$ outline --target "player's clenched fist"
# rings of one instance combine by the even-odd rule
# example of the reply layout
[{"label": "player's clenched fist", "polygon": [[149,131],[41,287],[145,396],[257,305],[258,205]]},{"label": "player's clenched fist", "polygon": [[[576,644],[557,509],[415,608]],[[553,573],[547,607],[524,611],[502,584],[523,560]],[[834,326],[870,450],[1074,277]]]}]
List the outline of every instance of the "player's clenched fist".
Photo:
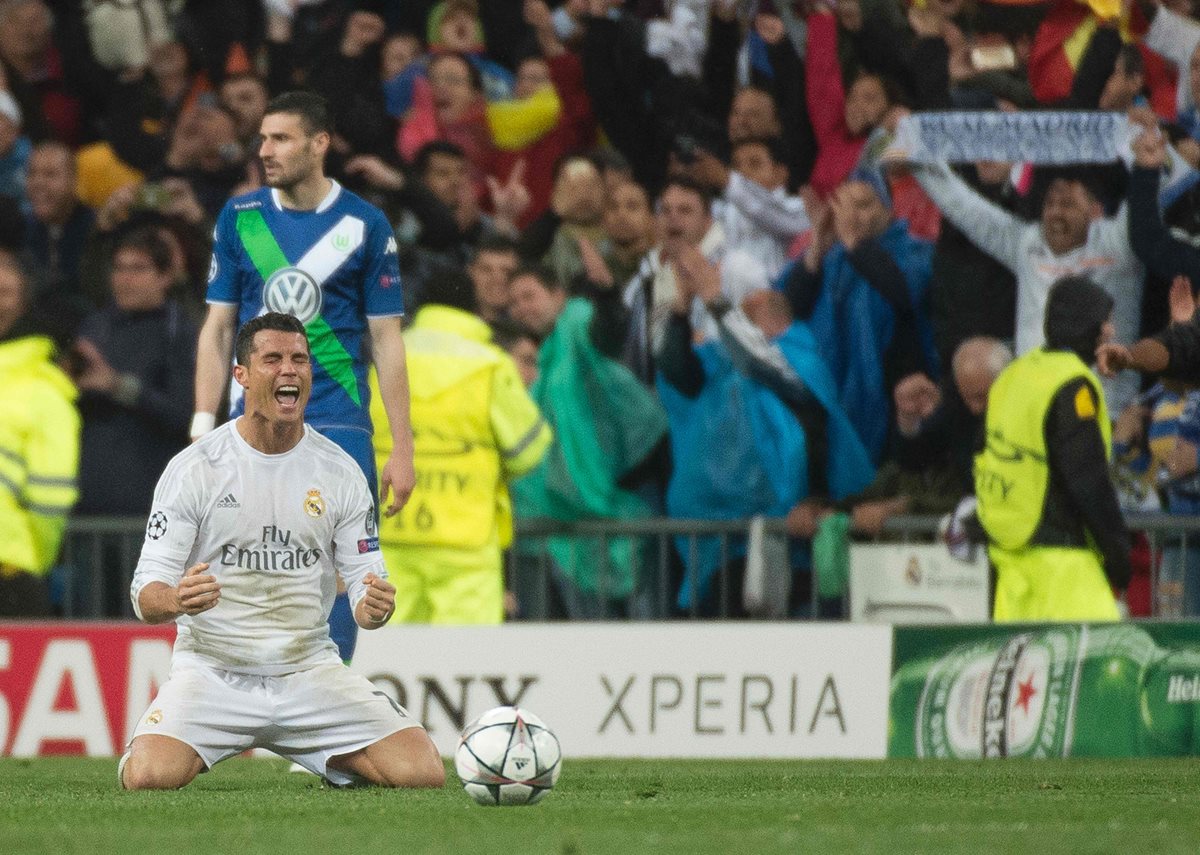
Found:
[{"label": "player's clenched fist", "polygon": [[220,586],[215,577],[205,573],[210,565],[204,562],[188,567],[177,588],[178,606],[181,614],[196,615],[213,608],[220,600]]},{"label": "player's clenched fist", "polygon": [[391,583],[369,572],[363,579],[366,592],[356,610],[356,619],[358,624],[365,629],[377,628],[386,622],[393,612],[395,605],[395,588]]}]

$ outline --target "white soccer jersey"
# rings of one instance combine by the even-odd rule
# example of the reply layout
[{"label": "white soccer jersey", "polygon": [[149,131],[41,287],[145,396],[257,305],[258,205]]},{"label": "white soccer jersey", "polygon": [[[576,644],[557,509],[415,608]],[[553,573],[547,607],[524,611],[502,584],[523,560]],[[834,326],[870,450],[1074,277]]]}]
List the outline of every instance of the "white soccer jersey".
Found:
[{"label": "white soccer jersey", "polygon": [[303,439],[287,453],[269,455],[250,447],[232,421],[183,450],[169,463],[157,485],[143,547],[130,592],[136,611],[141,589],[153,580],[176,586],[188,567],[204,561],[221,587],[219,604],[200,615],[179,617],[174,662],[192,658],[230,671],[273,676],[339,658],[326,624],[336,593],[336,572],[343,576],[353,608],[364,595],[363,577],[370,571],[382,578],[387,576],[379,550],[374,506],[363,472],[348,454],[306,424]]}]

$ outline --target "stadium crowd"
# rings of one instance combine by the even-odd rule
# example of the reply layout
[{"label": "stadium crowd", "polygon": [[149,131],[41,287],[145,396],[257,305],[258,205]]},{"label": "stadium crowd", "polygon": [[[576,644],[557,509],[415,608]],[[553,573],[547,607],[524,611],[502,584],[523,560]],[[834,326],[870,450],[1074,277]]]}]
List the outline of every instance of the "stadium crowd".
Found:
[{"label": "stadium crowd", "polygon": [[[536,469],[528,459],[479,501],[494,503],[499,545],[511,542],[511,519],[786,518],[793,577],[790,614],[805,615],[815,561],[834,612],[847,538],[876,535],[895,513],[949,514],[973,490],[972,461],[992,381],[1011,359],[1041,345],[1047,292],[1058,278],[1083,273],[1110,295],[1118,337],[1125,343],[1193,320],[1192,282],[1200,282],[1200,12],[1191,0],[574,0],[139,0],[0,0],[0,246],[9,257],[0,270],[0,532],[0,572],[7,579],[49,573],[68,516],[146,515],[162,467],[190,440],[197,331],[203,319],[214,221],[228,198],[263,185],[258,126],[272,95],[303,87],[326,97],[334,115],[327,174],[383,209],[394,230],[407,318],[443,304],[478,316],[512,358],[554,436]],[[919,164],[888,153],[906,116],[967,109],[1013,113],[1104,111],[1127,114],[1135,131],[1126,162],[1046,165],[1012,160]],[[1104,384],[1114,421],[1115,475],[1126,507],[1192,515],[1200,509],[1200,396],[1182,375],[1161,384],[1129,372]],[[549,566],[559,616],[647,615],[654,543],[555,537],[514,546],[517,576]],[[666,612],[740,610],[745,542],[680,541]],[[80,579],[108,574],[106,613],[122,612],[121,559],[95,549],[71,570]],[[1187,552],[1183,611],[1200,615],[1200,549]],[[34,613],[49,607],[21,588],[0,611]],[[522,616],[524,582],[510,578],[508,616]],[[422,425],[416,424],[418,505],[422,502]],[[447,283],[467,272],[466,297]]]}]

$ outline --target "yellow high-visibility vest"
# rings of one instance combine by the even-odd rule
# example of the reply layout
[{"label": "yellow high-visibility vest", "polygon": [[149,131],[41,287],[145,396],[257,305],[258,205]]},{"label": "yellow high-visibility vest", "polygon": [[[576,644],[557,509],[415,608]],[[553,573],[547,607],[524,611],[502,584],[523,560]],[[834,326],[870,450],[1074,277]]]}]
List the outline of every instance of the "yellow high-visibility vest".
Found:
[{"label": "yellow high-visibility vest", "polygon": [[72,381],[53,363],[54,344],[43,336],[27,336],[0,343],[0,568],[44,575],[56,560],[68,513],[76,501],[81,422],[74,402],[78,393]]},{"label": "yellow high-visibility vest", "polygon": [[1075,406],[1082,417],[1093,416],[1097,419],[1107,456],[1111,456],[1111,431],[1103,391],[1097,378],[1078,356],[1068,352],[1037,349],[1015,360],[997,378],[989,393],[986,420],[986,447],[975,457],[974,476],[979,518],[993,544],[1010,551],[1027,546],[1041,522],[1050,475],[1045,436],[1045,425],[1054,396],[1066,385],[1079,377],[1088,382],[1094,397],[1082,390]]},{"label": "yellow high-visibility vest", "polygon": [[[490,343],[490,328],[478,317],[448,306],[428,305],[419,310],[411,327],[404,333],[411,401],[416,486],[408,503],[398,515],[381,521],[380,538],[383,543],[476,549],[498,538],[502,542],[512,535],[506,483],[533,468],[547,452],[553,434],[521,381],[514,362],[504,351]],[[392,450],[392,440],[379,390],[377,373],[371,372],[375,453],[380,468]]]}]

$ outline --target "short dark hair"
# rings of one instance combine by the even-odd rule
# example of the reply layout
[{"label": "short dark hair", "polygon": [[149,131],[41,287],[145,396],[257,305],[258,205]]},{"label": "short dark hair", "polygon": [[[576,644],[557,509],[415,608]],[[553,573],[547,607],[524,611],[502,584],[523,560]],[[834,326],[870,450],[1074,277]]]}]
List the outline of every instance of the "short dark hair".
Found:
[{"label": "short dark hair", "polygon": [[1068,167],[1047,168],[1040,177],[1044,183],[1041,189],[1039,211],[1043,208],[1050,189],[1055,183],[1078,184],[1092,200],[1102,204],[1104,197],[1104,192],[1101,180],[1096,170],[1087,166],[1066,166]]},{"label": "short dark hair", "polygon": [[560,282],[552,270],[545,265],[537,263],[523,263],[512,274],[509,279],[510,283],[523,276],[529,276],[537,279],[548,291],[565,291],[565,285]]},{"label": "short dark hair", "polygon": [[334,124],[328,101],[323,96],[311,91],[296,90],[283,93],[270,100],[263,115],[269,115],[282,113],[299,116],[306,132],[310,136],[321,132],[333,134]]},{"label": "short dark hair", "polygon": [[862,69],[855,74],[850,82],[846,87],[847,93],[853,85],[864,79],[872,79],[878,82],[887,100],[889,106],[905,105],[906,100],[901,89],[891,78],[870,70]]},{"label": "short dark hair", "polygon": [[774,162],[782,166],[787,166],[788,156],[786,145],[783,139],[778,136],[742,138],[730,144],[731,152],[743,147],[751,145],[758,145],[763,147]]},{"label": "short dark hair", "polygon": [[1060,278],[1052,284],[1047,294],[1043,331],[1047,348],[1072,350],[1083,359],[1090,360],[1099,342],[1103,327],[1112,313],[1114,301],[1111,295],[1084,274],[1072,274]]},{"label": "short dark hair", "polygon": [[77,165],[75,151],[67,144],[55,139],[46,139],[33,144],[31,152],[54,151],[59,152],[65,155],[72,172],[77,171]]},{"label": "short dark hair", "polygon": [[432,69],[433,64],[448,58],[455,58],[464,63],[467,69],[471,88],[476,92],[483,92],[483,80],[481,71],[467,54],[455,51],[443,51],[438,53],[429,61],[427,69]]},{"label": "short dark hair", "polygon": [[426,281],[422,293],[422,304],[437,304],[460,309],[467,312],[475,312],[477,305],[473,279],[460,268],[442,268],[434,272]]},{"label": "short dark hair", "polygon": [[467,157],[465,150],[457,144],[443,140],[434,140],[422,146],[414,156],[412,165],[415,173],[419,176],[424,176],[428,170],[430,161],[434,155],[443,155],[466,161]]},{"label": "short dark hair", "polygon": [[223,88],[227,84],[249,80],[255,82],[260,85],[264,92],[269,92],[267,84],[261,75],[252,71],[239,71],[225,76],[219,84],[218,89]]},{"label": "short dark hair", "polygon": [[697,182],[689,178],[681,176],[671,176],[664,184],[659,194],[659,200],[669,188],[675,187],[694,194],[700,197],[704,209],[707,213],[711,213],[713,195],[709,189]]},{"label": "short dark hair", "polygon": [[646,205],[652,209],[653,205],[653,200],[649,192],[644,185],[640,183],[632,177],[628,177],[618,180],[613,184],[612,191],[607,194],[607,199],[611,200],[615,191],[625,187],[632,187],[640,194]]},{"label": "short dark hair", "polygon": [[255,349],[254,338],[257,333],[264,330],[297,333],[305,336],[307,346],[306,330],[303,324],[293,315],[277,312],[268,312],[249,321],[241,327],[237,335],[235,346],[235,357],[238,365],[248,365],[251,356]]},{"label": "short dark hair", "polygon": [[616,150],[610,147],[596,147],[586,154],[601,173],[609,170],[624,173],[633,181],[633,170],[627,158]]},{"label": "short dark hair", "polygon": [[528,340],[536,346],[540,346],[541,340],[537,333],[528,327],[506,317],[501,317],[492,322],[491,326],[493,341],[496,345],[507,351],[522,340]]},{"label": "short dark hair", "polygon": [[768,88],[754,82],[750,82],[746,84],[738,86],[734,92],[732,97],[735,99],[739,96],[746,93],[753,93],[765,97],[770,103],[775,113],[777,119],[780,118],[780,113],[779,104],[773,92]]},{"label": "short dark hair", "polygon": [[472,259],[477,258],[481,254],[487,252],[501,254],[510,254],[519,255],[519,248],[516,240],[501,234],[492,234],[483,238],[476,247]]},{"label": "short dark hair", "polygon": [[172,255],[170,246],[160,235],[156,227],[152,226],[140,226],[130,230],[119,237],[114,246],[112,256],[123,250],[132,250],[145,254],[159,273],[164,272],[170,269],[172,265]]}]

